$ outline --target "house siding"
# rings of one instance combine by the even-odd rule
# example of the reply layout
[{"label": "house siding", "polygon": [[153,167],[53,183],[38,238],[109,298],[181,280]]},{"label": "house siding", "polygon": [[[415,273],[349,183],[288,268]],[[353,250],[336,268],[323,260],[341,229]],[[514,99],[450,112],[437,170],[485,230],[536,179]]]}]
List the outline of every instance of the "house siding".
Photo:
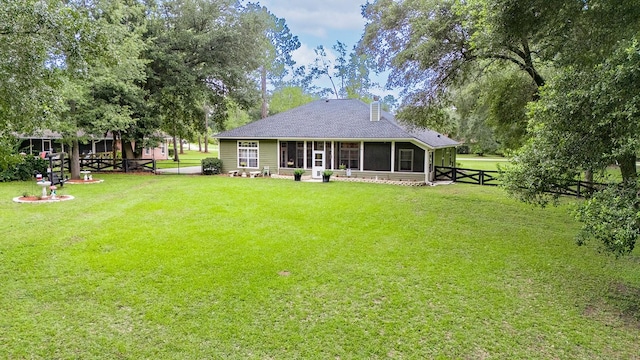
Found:
[{"label": "house siding", "polygon": [[222,172],[225,173],[231,170],[237,170],[237,140],[219,140],[219,159],[222,160]]},{"label": "house siding", "polygon": [[398,172],[400,168],[400,151],[404,149],[413,150],[413,155],[412,172],[418,172],[424,174],[425,170],[424,168],[425,156],[426,151],[419,147],[414,144],[405,142],[397,142],[395,146],[395,167],[394,171]]},{"label": "house siding", "polygon": [[[425,182],[425,173],[403,172],[397,172],[393,173],[386,171],[364,171],[352,170],[350,178],[373,179],[382,180],[405,181]],[[333,176],[338,177],[346,177],[346,170],[333,170]],[[279,174],[293,176],[293,169],[280,169]],[[308,171],[303,176],[308,176],[312,173]]]},{"label": "house siding", "polygon": [[[358,178],[405,181],[425,181],[425,175],[424,170],[426,151],[412,143],[404,142],[396,142],[395,153],[396,159],[394,172],[387,171],[379,169],[375,170],[366,167],[373,166],[377,167],[390,160],[390,143],[384,142],[378,143],[366,142],[365,147],[365,171],[360,171],[352,168],[351,177]],[[259,141],[259,170],[262,170],[265,166],[269,166],[271,174],[292,175],[294,168],[279,167],[279,149],[277,140],[256,140],[248,138],[245,139],[220,139],[219,156],[223,163],[222,173],[238,169],[237,162],[237,141]],[[434,150],[434,166],[455,166],[456,160],[455,147]],[[404,171],[398,171],[399,149],[414,149],[414,166],[412,172]],[[379,155],[389,154],[385,160],[379,163],[377,159],[374,165],[367,160],[373,153]],[[346,177],[346,171],[334,170],[334,176]],[[330,155],[327,149],[327,167],[330,168]],[[340,142],[335,142],[337,147]],[[310,174],[309,168],[306,175]],[[373,150],[372,152],[366,150]]]},{"label": "house siding", "polygon": [[258,169],[256,169],[261,171],[265,166],[269,166],[271,174],[277,172],[278,164],[277,158],[278,160],[277,140],[263,140],[243,139],[225,140],[221,139],[219,143],[219,157],[222,161],[222,172],[225,173],[229,171],[238,169],[237,156],[238,152],[237,147],[237,143],[239,140],[244,141],[258,141],[259,145]]},{"label": "house siding", "polygon": [[276,173],[278,168],[278,144],[277,140],[260,140],[259,151],[259,166],[261,171],[265,166],[269,167],[271,173]]},{"label": "house siding", "polygon": [[454,146],[449,148],[435,149],[434,165],[437,166],[455,167],[456,163],[456,149]]}]

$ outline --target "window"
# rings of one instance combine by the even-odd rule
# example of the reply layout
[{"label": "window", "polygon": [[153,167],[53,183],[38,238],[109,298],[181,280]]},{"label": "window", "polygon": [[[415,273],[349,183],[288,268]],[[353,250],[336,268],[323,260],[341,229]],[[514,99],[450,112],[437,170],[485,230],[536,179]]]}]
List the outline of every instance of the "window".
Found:
[{"label": "window", "polygon": [[360,143],[355,142],[351,143],[343,142],[340,143],[339,164],[344,164],[349,169],[359,169],[360,149]]},{"label": "window", "polygon": [[258,157],[259,143],[256,141],[238,141],[238,167],[258,168]]},{"label": "window", "polygon": [[150,149],[149,147],[145,147],[145,155],[150,155]]},{"label": "window", "polygon": [[413,171],[413,166],[414,150],[412,149],[400,149],[399,152],[399,171]]},{"label": "window", "polygon": [[163,154],[164,156],[165,152],[165,143],[163,142],[160,143],[161,154]]}]

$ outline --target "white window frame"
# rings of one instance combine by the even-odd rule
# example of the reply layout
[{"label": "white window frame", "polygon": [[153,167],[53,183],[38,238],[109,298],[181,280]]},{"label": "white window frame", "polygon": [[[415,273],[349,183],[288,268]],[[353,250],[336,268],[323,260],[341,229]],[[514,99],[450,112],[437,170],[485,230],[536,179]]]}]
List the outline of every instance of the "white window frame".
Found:
[{"label": "white window frame", "polygon": [[[414,154],[414,149],[399,149],[398,170],[401,172],[412,172],[413,170]],[[410,155],[410,159],[409,168],[403,168],[403,162],[405,162],[408,160],[403,160],[403,153],[409,153]]]},{"label": "white window frame", "polygon": [[[237,167],[252,168],[259,169],[259,141],[255,141],[239,140],[237,143]],[[246,162],[246,166],[241,166],[241,162]],[[255,149],[255,156],[251,156],[253,152]]]},{"label": "white window frame", "polygon": [[149,147],[145,147],[145,155],[150,155],[151,153],[151,148]]}]

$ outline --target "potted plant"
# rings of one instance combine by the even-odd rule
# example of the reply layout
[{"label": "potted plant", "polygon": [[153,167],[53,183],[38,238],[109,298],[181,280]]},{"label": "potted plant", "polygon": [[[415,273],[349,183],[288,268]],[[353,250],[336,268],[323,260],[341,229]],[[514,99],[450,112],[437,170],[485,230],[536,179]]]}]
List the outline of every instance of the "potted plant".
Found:
[{"label": "potted plant", "polygon": [[333,173],[333,171],[329,170],[324,170],[323,173],[323,182],[329,182],[330,178]]},{"label": "potted plant", "polygon": [[289,167],[293,167],[294,166],[294,162],[291,160],[287,162],[287,166]]},{"label": "potted plant", "polygon": [[342,162],[339,166],[340,171],[341,170],[345,170],[346,169],[346,165],[343,163]]},{"label": "potted plant", "polygon": [[247,175],[245,170],[247,163],[243,161],[244,162],[240,162],[240,166],[243,170],[241,175],[242,177],[246,177]]},{"label": "potted plant", "polygon": [[300,169],[298,168],[293,171],[294,176],[294,180],[297,181],[301,181],[301,177],[305,172],[305,170],[304,169]]}]

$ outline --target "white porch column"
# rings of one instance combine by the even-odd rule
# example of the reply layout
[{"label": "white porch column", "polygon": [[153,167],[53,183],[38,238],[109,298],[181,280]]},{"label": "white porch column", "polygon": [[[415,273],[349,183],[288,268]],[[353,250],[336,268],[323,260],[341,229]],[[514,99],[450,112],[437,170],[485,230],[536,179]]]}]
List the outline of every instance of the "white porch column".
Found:
[{"label": "white porch column", "polygon": [[430,162],[430,158],[431,154],[430,151],[425,149],[425,182],[427,183],[431,181]]},{"label": "white porch column", "polygon": [[330,158],[331,163],[331,167],[332,171],[334,169],[335,159],[335,141],[331,141],[331,160]]},{"label": "white porch column", "polygon": [[281,150],[282,152],[281,146],[281,142],[278,138],[277,142],[276,151],[276,157],[277,161],[276,168],[277,173],[279,174],[280,170],[280,164],[282,160],[281,157]]},{"label": "white porch column", "polygon": [[395,141],[392,141],[391,144],[391,173],[394,173],[395,171]]},{"label": "white porch column", "polygon": [[361,141],[360,148],[360,171],[363,171],[364,165],[364,141]]},{"label": "white porch column", "polygon": [[306,169],[307,169],[307,141],[304,141],[303,144],[303,168]]},{"label": "white porch column", "polygon": [[94,153],[98,152],[96,150],[96,145],[95,140],[91,140],[92,153],[96,154]]}]

